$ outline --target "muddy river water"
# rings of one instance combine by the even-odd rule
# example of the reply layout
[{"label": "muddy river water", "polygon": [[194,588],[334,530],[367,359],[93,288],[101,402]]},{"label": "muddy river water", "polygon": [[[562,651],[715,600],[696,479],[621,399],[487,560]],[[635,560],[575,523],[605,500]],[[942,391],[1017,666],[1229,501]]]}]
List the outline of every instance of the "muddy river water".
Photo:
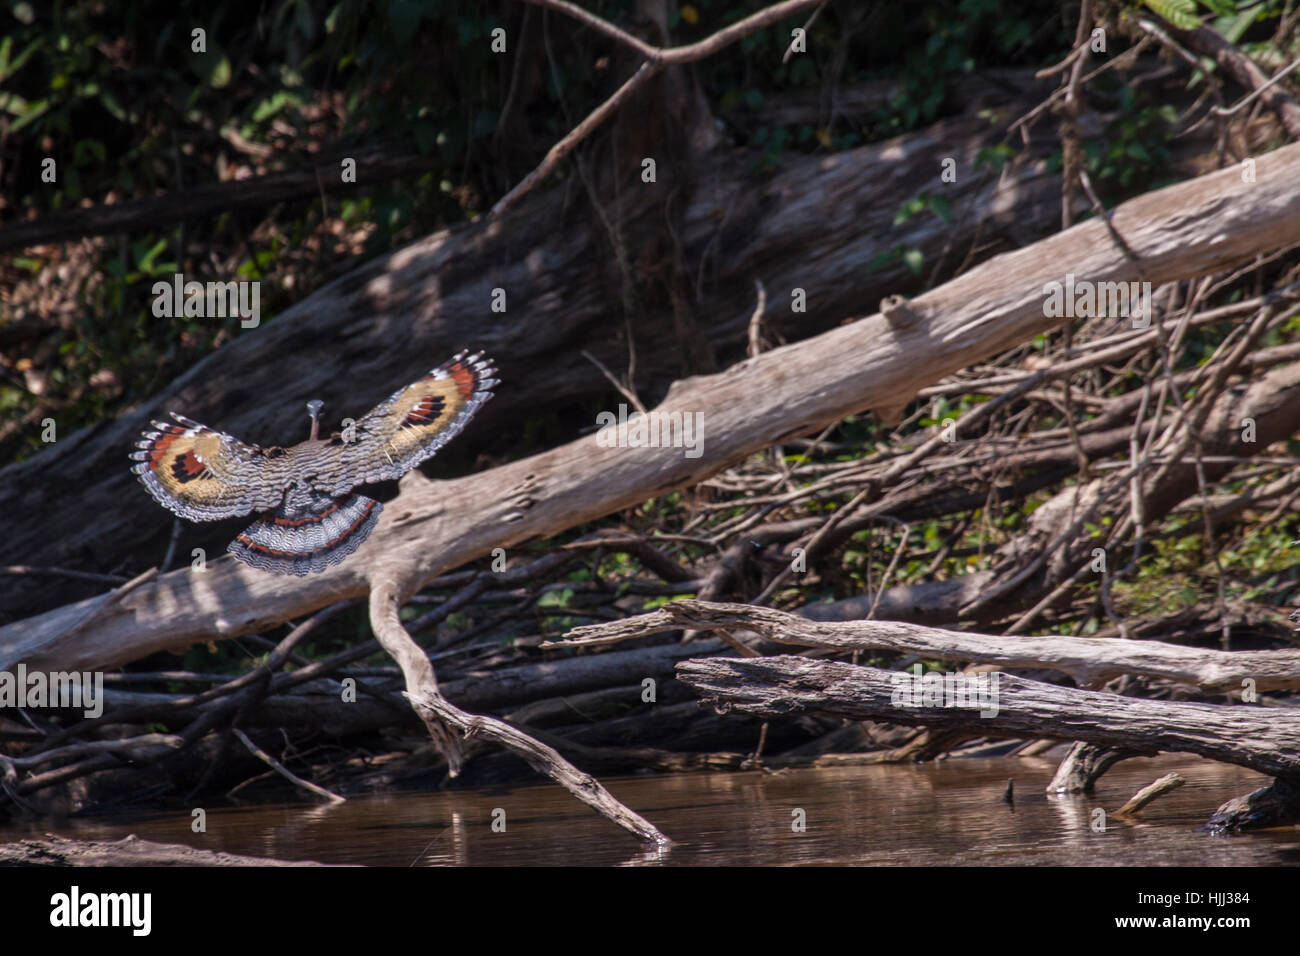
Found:
[{"label": "muddy river water", "polygon": [[[192,832],[190,813],[172,811],[155,815],[34,822],[0,827],[0,842],[43,832],[78,838],[116,840],[132,832],[144,839],[249,855],[337,863],[398,866],[495,865],[1000,865],[1114,866],[1119,865],[1258,866],[1300,864],[1300,828],[1286,828],[1231,837],[1214,837],[1195,831],[1222,802],[1268,783],[1265,776],[1195,758],[1172,756],[1122,761],[1102,778],[1093,796],[1057,797],[1044,794],[1056,761],[1039,758],[952,759],[940,763],[761,772],[636,776],[603,780],[616,796],[656,825],[676,843],[666,854],[645,856],[631,837],[549,783],[494,791],[443,791],[358,797],[336,807],[310,803],[207,806],[206,833]],[[1175,769],[1188,784],[1151,804],[1136,823],[1109,815],[1142,786]],[[1014,780],[1014,807],[1001,800],[1008,779]],[[1108,811],[1103,833],[1094,828],[1097,807]]]}]

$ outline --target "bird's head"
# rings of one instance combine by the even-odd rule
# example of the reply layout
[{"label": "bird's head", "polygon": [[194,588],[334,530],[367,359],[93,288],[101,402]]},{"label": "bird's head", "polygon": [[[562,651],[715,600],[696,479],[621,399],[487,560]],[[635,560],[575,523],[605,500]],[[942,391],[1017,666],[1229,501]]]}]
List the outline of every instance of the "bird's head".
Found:
[{"label": "bird's head", "polygon": [[319,429],[319,417],[320,411],[324,404],[322,400],[314,399],[307,403],[307,407],[311,420],[311,428],[309,440],[317,440]]}]

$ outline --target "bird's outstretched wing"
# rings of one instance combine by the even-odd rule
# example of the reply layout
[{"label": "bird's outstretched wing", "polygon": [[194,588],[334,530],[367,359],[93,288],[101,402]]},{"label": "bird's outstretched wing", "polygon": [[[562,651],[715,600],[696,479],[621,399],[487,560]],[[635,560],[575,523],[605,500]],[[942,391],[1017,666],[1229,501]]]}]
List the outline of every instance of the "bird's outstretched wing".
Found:
[{"label": "bird's outstretched wing", "polygon": [[491,388],[496,384],[494,365],[480,354],[460,353],[417,381],[401,389],[342,432],[334,433],[328,443],[339,455],[327,475],[318,475],[313,482],[319,490],[338,497],[359,484],[397,478],[433,455],[463,429],[480,407],[492,396]]},{"label": "bird's outstretched wing", "polygon": [[284,454],[282,449],[262,449],[172,412],[175,423],[154,422],[154,431],[146,432],[131,456],[137,463],[132,469],[157,501],[180,516],[197,521],[212,521],[276,507],[283,500],[285,487],[274,465],[275,459]]}]

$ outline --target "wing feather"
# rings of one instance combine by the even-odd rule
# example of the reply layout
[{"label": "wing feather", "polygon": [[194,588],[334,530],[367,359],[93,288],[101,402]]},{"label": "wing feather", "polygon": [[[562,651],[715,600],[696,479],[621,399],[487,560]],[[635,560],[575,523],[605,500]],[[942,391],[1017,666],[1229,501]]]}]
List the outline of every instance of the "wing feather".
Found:
[{"label": "wing feather", "polygon": [[173,412],[175,423],[153,422],[155,430],[146,432],[130,457],[137,462],[131,469],[158,502],[180,516],[197,521],[210,521],[267,510],[278,505],[284,497],[284,483],[277,480],[273,461],[280,449],[263,450]]},{"label": "wing feather", "polygon": [[490,389],[498,383],[492,362],[480,353],[472,354],[463,351],[412,384],[400,389],[361,418],[349,429],[331,436],[330,447],[338,450],[338,469],[316,479],[318,489],[336,497],[361,484],[397,478],[432,456],[461,431],[483,404],[493,396]]}]

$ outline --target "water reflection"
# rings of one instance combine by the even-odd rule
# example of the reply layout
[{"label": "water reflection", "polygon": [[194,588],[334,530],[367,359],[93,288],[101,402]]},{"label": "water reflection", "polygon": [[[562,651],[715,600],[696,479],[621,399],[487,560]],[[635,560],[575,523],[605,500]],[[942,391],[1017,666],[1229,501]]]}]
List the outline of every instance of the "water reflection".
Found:
[{"label": "water reflection", "polygon": [[[552,785],[473,792],[407,793],[351,799],[347,804],[208,807],[206,834],[191,833],[189,813],[67,822],[57,827],[46,821],[0,829],[0,841],[53,831],[73,838],[114,840],[133,832],[144,839],[243,854],[336,863],[407,866],[522,865],[857,865],[1274,865],[1294,862],[1300,854],[1300,831],[1290,828],[1221,839],[1194,832],[1221,802],[1266,784],[1267,778],[1244,769],[1173,755],[1124,761],[1103,777],[1095,796],[1077,797],[1044,794],[1056,762],[1040,758],[954,759],[937,764],[831,768],[818,770],[630,777],[603,781],[618,798],[653,822],[676,843],[668,853],[641,852],[634,840]],[[1186,785],[1151,804],[1136,822],[1109,816],[1101,833],[1093,825],[1097,807],[1111,814],[1138,789],[1174,769],[1188,779]],[[1008,779],[1015,780],[1015,805],[1002,801]]]}]

